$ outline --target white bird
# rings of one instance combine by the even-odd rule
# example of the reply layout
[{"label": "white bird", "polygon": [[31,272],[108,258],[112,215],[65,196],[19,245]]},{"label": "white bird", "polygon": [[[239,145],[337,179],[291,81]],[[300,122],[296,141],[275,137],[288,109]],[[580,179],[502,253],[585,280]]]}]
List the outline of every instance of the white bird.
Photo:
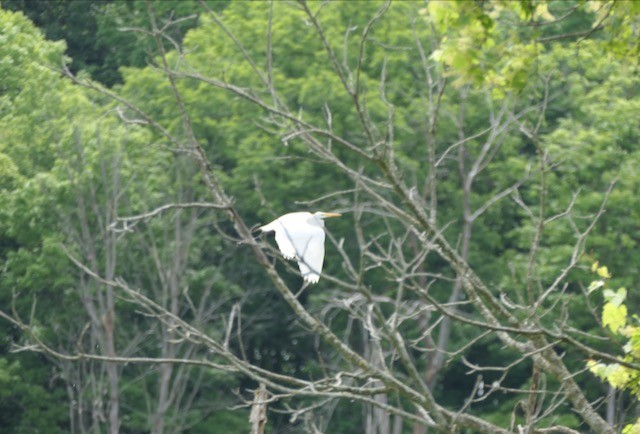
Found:
[{"label": "white bird", "polygon": [[324,242],[325,236],[323,219],[333,217],[338,217],[342,214],[335,213],[317,212],[313,214],[309,212],[295,212],[286,214],[259,228],[263,232],[275,231],[275,240],[284,258],[297,261],[301,273],[305,282],[310,283],[318,283],[324,260]]}]

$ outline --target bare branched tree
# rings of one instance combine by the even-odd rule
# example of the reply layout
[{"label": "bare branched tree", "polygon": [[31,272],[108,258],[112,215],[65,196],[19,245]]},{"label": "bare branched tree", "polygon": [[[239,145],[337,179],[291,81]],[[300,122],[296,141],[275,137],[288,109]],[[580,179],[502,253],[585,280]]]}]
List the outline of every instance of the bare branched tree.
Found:
[{"label": "bare branched tree", "polygon": [[[549,174],[556,164],[541,136],[550,99],[549,76],[539,81],[540,96],[533,101],[514,94],[495,100],[490,92],[450,86],[445,73],[428,52],[437,46],[437,35],[416,21],[412,47],[422,60],[416,86],[424,117],[415,120],[417,143],[426,163],[417,170],[403,164],[399,151],[397,109],[388,96],[391,79],[383,66],[375,91],[365,84],[365,56],[370,45],[383,44],[371,35],[388,13],[390,2],[385,2],[361,29],[344,29],[344,40],[355,41],[356,53],[335,47],[322,20],[321,5],[302,1],[286,6],[296,9],[319,42],[341,88],[332,90],[347,98],[357,130],[346,133],[335,127],[332,100],[324,102],[322,121],[310,120],[286,96],[275,77],[278,59],[273,57],[274,23],[278,19],[271,4],[264,57],[256,58],[220,15],[203,5],[203,11],[228,39],[228,43],[250,68],[258,84],[250,88],[223,74],[213,76],[192,68],[190,54],[174,41],[175,53],[166,53],[169,23],[157,23],[149,2],[152,27],[148,32],[156,41],[158,63],[152,67],[166,78],[182,125],[173,128],[111,90],[67,73],[72,81],[111,98],[120,106],[123,121],[147,125],[176,151],[189,157],[198,169],[209,196],[203,201],[190,193],[145,214],[126,217],[107,214],[116,205],[79,204],[75,236],[86,251],[68,252],[80,271],[83,295],[93,290],[94,297],[82,296],[90,321],[91,341],[98,343],[102,351],[78,348],[61,351],[40,339],[27,321],[2,313],[31,336],[30,344],[60,360],[104,363],[110,399],[108,414],[113,433],[118,431],[118,365],[148,361],[135,356],[135,346],[124,354],[116,352],[114,314],[116,297],[131,305],[156,324],[152,331],[161,346],[153,363],[159,363],[158,391],[152,419],[153,432],[166,432],[167,409],[189,401],[186,379],[196,366],[241,374],[265,386],[245,403],[256,411],[255,426],[260,426],[258,411],[280,401],[293,420],[304,420],[307,433],[324,432],[335,406],[344,399],[362,403],[365,433],[398,434],[409,424],[414,432],[577,433],[553,418],[560,407],[569,406],[586,431],[616,433],[580,383],[581,369],[567,362],[567,353],[619,360],[590,346],[588,336],[573,326],[564,296],[569,292],[568,275],[579,267],[588,238],[604,210],[604,202],[586,218],[573,212],[578,194],[560,208],[549,203]],[[194,84],[213,88],[262,111],[259,126],[284,143],[299,143],[318,163],[332,168],[351,184],[349,189],[308,203],[332,203],[349,213],[349,240],[328,233],[328,241],[342,262],[341,271],[321,276],[323,309],[316,311],[304,304],[280,273],[278,255],[265,239],[257,239],[251,229],[257,222],[246,221],[196,130],[183,85]],[[246,355],[238,343],[249,330],[241,324],[240,306],[221,303],[208,293],[192,301],[183,280],[192,240],[199,230],[196,217],[209,212],[226,216],[230,225],[215,225],[219,235],[248,251],[295,316],[297,325],[323,343],[318,355],[322,376],[304,377],[267,369]],[[506,277],[492,279],[475,268],[472,252],[493,211],[507,201],[533,229],[523,260],[516,267],[499,271]],[[163,235],[178,247],[169,253],[158,250],[155,232],[149,229],[139,241],[152,260],[154,279],[124,279],[118,271],[115,239],[177,211],[181,218],[159,220],[166,225]],[[549,225],[561,223],[572,229],[573,248],[551,277],[541,270],[541,251]],[[437,388],[446,365],[456,362],[465,367],[473,383],[456,409],[444,402]],[[488,172],[499,170],[506,144],[517,140],[532,146],[532,163],[516,174],[485,177]],[[471,410],[499,396],[515,397],[510,426],[502,426],[479,417]],[[499,349],[498,365],[481,366],[470,355],[472,349],[489,344]],[[512,386],[507,379],[515,369],[531,371],[528,384]],[[443,189],[446,176],[456,181],[461,196],[452,200]],[[467,99],[486,108],[470,122]],[[90,234],[89,209],[103,231],[99,237]],[[386,116],[381,118],[368,105],[375,98],[385,106]],[[205,323],[213,318],[224,326],[222,333],[212,333]],[[384,287],[369,285],[371,274],[383,275]],[[459,102],[454,112],[444,99],[446,93]],[[106,252],[103,263],[97,263],[96,244]],[[441,134],[442,124],[453,126],[454,135]],[[457,328],[466,339],[451,339]],[[298,272],[289,265],[284,273]]]}]

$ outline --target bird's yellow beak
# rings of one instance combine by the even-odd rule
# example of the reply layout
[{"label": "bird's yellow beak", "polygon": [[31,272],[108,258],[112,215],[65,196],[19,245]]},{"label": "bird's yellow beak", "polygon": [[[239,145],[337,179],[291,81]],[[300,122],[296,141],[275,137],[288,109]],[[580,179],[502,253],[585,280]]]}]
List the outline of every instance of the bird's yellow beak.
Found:
[{"label": "bird's yellow beak", "polygon": [[342,214],[338,213],[323,213],[323,218],[327,218],[338,217],[342,216]]}]

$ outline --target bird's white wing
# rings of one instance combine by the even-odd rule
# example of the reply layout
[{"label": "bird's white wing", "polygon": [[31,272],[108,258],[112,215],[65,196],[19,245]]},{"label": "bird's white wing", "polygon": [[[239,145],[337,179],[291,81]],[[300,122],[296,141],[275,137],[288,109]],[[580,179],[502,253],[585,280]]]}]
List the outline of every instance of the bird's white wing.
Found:
[{"label": "bird's white wing", "polygon": [[290,213],[282,216],[266,225],[259,228],[264,232],[275,231],[275,239],[279,249],[284,257],[287,259],[294,259],[296,256],[296,250],[293,244],[293,237],[300,229],[298,228],[303,219],[302,213]]},{"label": "bird's white wing", "polygon": [[304,237],[295,238],[294,243],[298,255],[297,260],[299,268],[304,280],[310,283],[318,283],[323,266],[324,256],[324,246],[325,234],[322,228],[309,225]]},{"label": "bird's white wing", "polygon": [[291,229],[287,229],[283,224],[279,222],[275,222],[276,225],[275,230],[275,239],[278,246],[284,258],[289,259],[294,259],[296,256],[296,249],[293,243],[293,232]]}]

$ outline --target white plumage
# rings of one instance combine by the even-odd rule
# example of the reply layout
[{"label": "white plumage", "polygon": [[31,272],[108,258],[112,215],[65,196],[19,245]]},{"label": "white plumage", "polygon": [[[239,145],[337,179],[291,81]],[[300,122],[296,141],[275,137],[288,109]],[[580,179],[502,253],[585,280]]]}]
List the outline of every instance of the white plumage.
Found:
[{"label": "white plumage", "polygon": [[290,260],[295,259],[305,282],[312,283],[318,283],[324,260],[324,242],[325,236],[323,219],[331,217],[337,217],[341,214],[333,213],[317,212],[313,214],[306,212],[295,212],[286,214],[259,228],[264,232],[275,231],[275,240],[283,256]]}]

